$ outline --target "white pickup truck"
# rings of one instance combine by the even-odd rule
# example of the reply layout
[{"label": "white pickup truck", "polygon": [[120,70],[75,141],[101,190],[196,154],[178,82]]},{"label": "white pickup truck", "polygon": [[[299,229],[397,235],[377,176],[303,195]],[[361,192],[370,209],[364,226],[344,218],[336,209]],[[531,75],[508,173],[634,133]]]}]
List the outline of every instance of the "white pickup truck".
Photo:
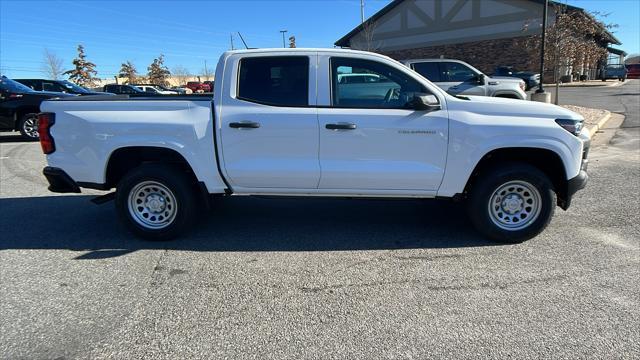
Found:
[{"label": "white pickup truck", "polygon": [[[566,210],[574,193],[585,186],[589,139],[582,130],[583,117],[555,105],[508,99],[450,95],[414,71],[391,58],[373,53],[333,49],[266,49],[225,52],[218,61],[214,96],[168,96],[130,99],[126,96],[88,97],[44,101],[39,119],[39,137],[49,165],[43,170],[53,192],[80,192],[80,188],[116,190],[111,196],[124,223],[133,233],[149,239],[162,240],[177,236],[194,225],[198,207],[213,194],[347,197],[444,198],[467,202],[471,220],[481,233],[498,241],[519,242],[532,238],[548,226],[557,205]],[[345,74],[374,74],[356,82],[338,80]]]}]

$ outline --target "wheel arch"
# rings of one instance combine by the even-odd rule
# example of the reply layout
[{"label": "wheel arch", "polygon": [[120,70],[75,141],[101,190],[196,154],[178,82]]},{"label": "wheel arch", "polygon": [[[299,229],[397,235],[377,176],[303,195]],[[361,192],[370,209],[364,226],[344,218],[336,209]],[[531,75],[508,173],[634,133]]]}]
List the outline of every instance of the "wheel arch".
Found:
[{"label": "wheel arch", "polygon": [[104,188],[109,189],[115,187],[119,181],[128,171],[145,163],[167,163],[174,164],[185,172],[195,182],[199,181],[198,177],[189,163],[184,156],[177,151],[166,147],[150,146],[129,146],[116,149],[110,154],[106,163]]},{"label": "wheel arch", "polygon": [[566,168],[561,156],[556,152],[552,150],[544,148],[526,147],[505,147],[492,150],[487,153],[477,162],[466,183],[464,189],[465,194],[472,190],[474,183],[482,173],[502,163],[509,162],[517,162],[529,164],[541,170],[550,180],[553,186],[557,196],[559,206],[565,209],[568,190],[568,182],[566,176]]}]

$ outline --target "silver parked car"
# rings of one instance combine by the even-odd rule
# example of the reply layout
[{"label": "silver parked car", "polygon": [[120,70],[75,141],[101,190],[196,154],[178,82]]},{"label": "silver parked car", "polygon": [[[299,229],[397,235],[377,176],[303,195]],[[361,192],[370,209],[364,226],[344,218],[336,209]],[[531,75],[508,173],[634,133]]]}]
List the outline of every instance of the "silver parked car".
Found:
[{"label": "silver parked car", "polygon": [[526,85],[523,80],[515,78],[491,78],[472,66],[462,61],[450,59],[414,59],[401,61],[406,65],[441,88],[454,95],[472,95],[513,98],[516,99],[526,99],[527,96],[525,92]]}]

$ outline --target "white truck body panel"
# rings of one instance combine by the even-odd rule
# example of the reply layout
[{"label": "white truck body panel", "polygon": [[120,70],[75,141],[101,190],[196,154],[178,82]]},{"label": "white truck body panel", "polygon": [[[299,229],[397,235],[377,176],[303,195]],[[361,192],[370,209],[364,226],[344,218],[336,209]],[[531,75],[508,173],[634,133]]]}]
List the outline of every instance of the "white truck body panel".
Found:
[{"label": "white truck body panel", "polygon": [[[119,148],[140,146],[165,148],[177,151],[188,162],[199,181],[204,183],[209,193],[258,194],[339,196],[449,197],[462,192],[476,164],[491,150],[508,147],[531,147],[551,150],[557,154],[564,164],[566,180],[579,174],[582,157],[582,141],[556,124],[555,119],[582,119],[579,115],[554,105],[507,99],[482,97],[455,98],[400,63],[381,55],[357,51],[330,49],[265,49],[227,52],[221,56],[217,68],[213,103],[206,100],[119,100],[47,101],[42,104],[42,111],[56,113],[56,124],[50,129],[58,149],[46,157],[50,166],[62,168],[76,182],[103,183],[110,155]],[[439,100],[441,109],[433,111],[390,109],[360,109],[331,107],[330,57],[352,57],[380,62],[404,72],[423,85]],[[238,62],[243,58],[259,56],[309,56],[309,107],[281,107],[253,103],[237,98]],[[326,123],[355,123],[358,129],[346,131],[325,129]],[[229,128],[230,122],[260,122],[260,127],[253,129]]]}]

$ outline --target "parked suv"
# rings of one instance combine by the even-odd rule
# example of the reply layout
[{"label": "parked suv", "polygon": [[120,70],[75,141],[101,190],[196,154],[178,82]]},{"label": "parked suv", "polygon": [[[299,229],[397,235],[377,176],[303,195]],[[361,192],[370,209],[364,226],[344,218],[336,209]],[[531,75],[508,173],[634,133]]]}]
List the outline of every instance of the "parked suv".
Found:
[{"label": "parked suv", "polygon": [[92,91],[66,80],[57,80],[35,79],[14,79],[14,80],[36,91],[47,91],[58,92],[81,95],[113,95],[109,93]]},{"label": "parked suv", "polygon": [[103,91],[108,92],[113,94],[130,95],[150,95],[147,93],[134,86],[130,85],[114,84],[109,84],[104,86]]},{"label": "parked suv", "polygon": [[605,81],[608,79],[616,79],[620,81],[625,81],[627,78],[628,71],[624,64],[608,64],[604,69],[603,74],[601,80]]},{"label": "parked suv", "polygon": [[51,98],[73,96],[64,93],[54,92],[37,92],[22,84],[2,76],[0,79],[0,131],[19,131],[25,139],[32,140],[38,139],[37,124],[37,115],[40,111],[39,107],[43,100]]},{"label": "parked suv", "polygon": [[520,99],[526,99],[526,86],[524,81],[520,79],[497,78],[491,78],[472,66],[462,61],[450,59],[417,59],[413,60],[404,60],[403,63],[444,90],[453,95],[474,95]]}]

